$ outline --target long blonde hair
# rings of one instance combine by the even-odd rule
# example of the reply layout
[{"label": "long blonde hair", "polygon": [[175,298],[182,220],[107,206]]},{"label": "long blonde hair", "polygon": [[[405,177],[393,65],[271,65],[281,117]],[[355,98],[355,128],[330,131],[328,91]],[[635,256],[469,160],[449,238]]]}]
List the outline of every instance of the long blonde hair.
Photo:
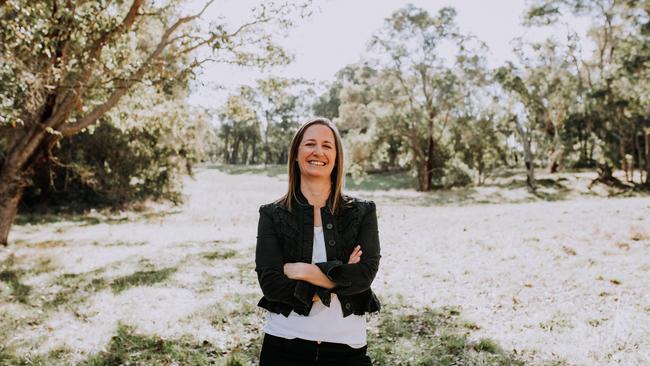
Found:
[{"label": "long blonde hair", "polygon": [[335,139],[336,151],[335,167],[332,171],[331,176],[332,189],[328,201],[328,207],[333,215],[343,204],[344,168],[344,158],[342,142],[339,131],[336,127],[329,119],[322,117],[317,117],[303,124],[296,132],[293,137],[289,146],[288,161],[287,165],[288,169],[288,189],[286,194],[277,202],[291,211],[292,199],[298,200],[297,193],[300,192],[300,171],[297,158],[299,146],[302,141],[305,131],[310,127],[318,124],[326,126],[332,130]]}]

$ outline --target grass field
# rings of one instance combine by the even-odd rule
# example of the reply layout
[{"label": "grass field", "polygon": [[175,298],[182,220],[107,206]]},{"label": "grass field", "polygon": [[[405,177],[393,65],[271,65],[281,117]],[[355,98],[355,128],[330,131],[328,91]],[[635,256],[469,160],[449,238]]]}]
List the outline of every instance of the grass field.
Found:
[{"label": "grass field", "polygon": [[[650,261],[650,199],[646,196],[608,197],[611,193],[601,186],[589,191],[590,173],[564,173],[558,176],[542,176],[539,195],[527,193],[520,173],[497,176],[485,186],[424,193],[413,191],[407,173],[367,176],[362,182],[348,181],[350,193],[377,202],[383,260],[373,286],[384,306],[380,313],[369,317],[369,352],[376,365],[642,365],[650,363]],[[0,252],[0,364],[15,365],[253,365],[259,351],[264,311],[256,307],[260,293],[253,268],[258,206],[279,196],[285,188],[284,167],[206,167],[186,182],[185,204],[179,208],[153,203],[148,211],[38,217],[21,216],[11,235],[12,246]]]}]

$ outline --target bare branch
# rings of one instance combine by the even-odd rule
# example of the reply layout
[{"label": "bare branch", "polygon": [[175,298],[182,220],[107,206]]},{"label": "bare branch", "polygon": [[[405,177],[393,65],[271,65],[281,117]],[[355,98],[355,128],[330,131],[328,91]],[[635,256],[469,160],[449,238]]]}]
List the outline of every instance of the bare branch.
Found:
[{"label": "bare branch", "polygon": [[211,43],[218,39],[226,39],[235,37],[239,34],[246,29],[258,24],[269,22],[273,18],[267,17],[265,18],[260,18],[250,22],[243,24],[236,30],[232,33],[228,34],[215,34],[208,38],[200,42],[182,50],[177,53],[181,54],[186,54],[192,52],[200,47]]}]

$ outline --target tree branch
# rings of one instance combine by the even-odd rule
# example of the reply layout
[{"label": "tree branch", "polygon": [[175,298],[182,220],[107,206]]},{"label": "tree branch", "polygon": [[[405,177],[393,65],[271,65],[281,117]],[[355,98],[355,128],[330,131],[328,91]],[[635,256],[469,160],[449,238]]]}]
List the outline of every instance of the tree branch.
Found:
[{"label": "tree branch", "polygon": [[75,122],[67,124],[61,127],[60,131],[64,137],[71,136],[78,133],[93,124],[105,113],[117,104],[121,97],[125,95],[130,87],[143,77],[153,63],[162,53],[169,44],[170,37],[183,25],[194,20],[201,16],[208,6],[214,2],[214,0],[210,0],[199,13],[178,19],[174,24],[165,31],[155,49],[133,75],[127,79],[117,80],[117,85],[114,91],[105,102],[97,106],[92,111]]},{"label": "tree branch", "polygon": [[59,104],[55,105],[51,115],[47,120],[42,123],[37,122],[34,128],[10,153],[7,157],[7,161],[11,161],[20,169],[26,164],[48,133],[55,133],[57,127],[64,123],[80,100],[87,82],[92,74],[95,64],[99,58],[102,50],[106,43],[110,41],[113,37],[128,30],[135,20],[138,10],[142,5],[144,0],[134,0],[129,11],[120,25],[111,32],[104,33],[93,45],[90,52],[89,62],[80,79],[76,86],[66,93]]}]

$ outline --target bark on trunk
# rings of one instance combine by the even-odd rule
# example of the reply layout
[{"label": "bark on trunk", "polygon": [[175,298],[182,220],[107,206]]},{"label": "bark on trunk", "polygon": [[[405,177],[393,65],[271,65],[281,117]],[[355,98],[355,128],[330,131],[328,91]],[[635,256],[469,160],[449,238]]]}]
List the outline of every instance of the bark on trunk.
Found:
[{"label": "bark on trunk", "polygon": [[424,192],[429,190],[429,187],[427,183],[427,161],[423,159],[419,165],[418,174],[418,181],[419,191],[423,191]]},{"label": "bark on trunk", "polygon": [[24,186],[19,177],[16,177],[15,174],[5,174],[0,177],[0,246],[8,246],[8,236],[16,215],[18,207],[24,191]]},{"label": "bark on trunk", "polygon": [[650,130],[646,130],[645,135],[645,183],[646,185],[650,185]]},{"label": "bark on trunk", "polygon": [[521,124],[516,116],[514,116],[513,120],[516,126],[516,128],[521,139],[524,151],[524,160],[527,173],[527,184],[530,190],[534,192],[536,188],[534,173],[533,157],[531,148],[530,143],[530,139],[528,135]]},{"label": "bark on trunk", "polygon": [[431,188],[433,175],[434,161],[433,163],[434,155],[434,144],[433,137],[429,136],[427,151],[426,166],[426,173],[425,177],[426,181],[426,187],[425,191],[429,191]]}]

